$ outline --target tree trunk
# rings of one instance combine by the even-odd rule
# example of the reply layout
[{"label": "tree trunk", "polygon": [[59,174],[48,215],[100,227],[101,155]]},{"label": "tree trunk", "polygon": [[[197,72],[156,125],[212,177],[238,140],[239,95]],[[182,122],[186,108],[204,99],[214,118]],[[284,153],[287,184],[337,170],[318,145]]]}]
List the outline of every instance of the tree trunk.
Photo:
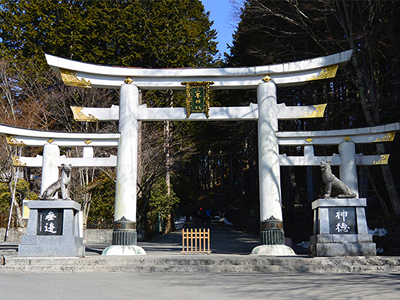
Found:
[{"label": "tree trunk", "polygon": [[[14,201],[14,205],[17,219],[18,227],[24,227],[25,224],[22,218],[21,208],[16,198],[16,193],[18,178],[18,168],[16,168],[12,167],[12,170],[13,176],[15,179],[14,184],[15,186],[14,187],[10,186],[10,190],[12,197],[12,201]],[[21,147],[17,147],[20,148],[17,150],[19,154],[19,156],[22,156],[22,151]],[[10,184],[13,182],[11,179],[10,183]]]},{"label": "tree trunk", "polygon": [[[172,128],[172,121],[164,121],[164,143],[165,163],[166,175],[165,177],[167,189],[167,195],[171,197],[171,178],[172,156],[172,137],[173,133]],[[171,212],[166,219],[165,228],[165,234],[172,232],[174,229],[173,216]],[[173,108],[173,91],[170,91],[169,96],[170,96],[169,101],[169,106]]]},{"label": "tree trunk", "polygon": [[[381,170],[383,177],[387,190],[389,197],[390,202],[394,212],[396,215],[400,216],[400,200],[399,195],[395,187],[395,186],[392,173],[390,169],[389,165],[381,165]],[[385,146],[382,144],[377,144],[376,147],[378,151],[379,155],[385,153]]]},{"label": "tree trunk", "polygon": [[22,218],[21,207],[18,202],[18,201],[15,200],[14,205],[16,213],[17,220],[18,226],[19,227],[23,228],[24,226],[25,228],[25,223]]}]

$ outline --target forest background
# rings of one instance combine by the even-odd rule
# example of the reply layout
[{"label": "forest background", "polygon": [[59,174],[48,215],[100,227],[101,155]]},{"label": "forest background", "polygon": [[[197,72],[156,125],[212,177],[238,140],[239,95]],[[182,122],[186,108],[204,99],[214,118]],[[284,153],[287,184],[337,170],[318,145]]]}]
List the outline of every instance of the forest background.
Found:
[{"label": "forest background", "polygon": [[[153,68],[237,67],[275,64],[317,57],[352,49],[353,56],[347,66],[333,79],[311,83],[305,86],[278,89],[278,102],[293,105],[328,104],[324,118],[314,120],[280,121],[280,131],[344,129],[380,125],[399,121],[400,69],[399,59],[400,23],[400,3],[396,1],[370,0],[312,0],[308,1],[290,0],[281,1],[253,0],[238,1],[237,17],[239,22],[228,52],[222,57],[217,55],[215,30],[211,29],[212,22],[199,0],[165,0],[161,1],[139,0],[40,0],[0,0],[0,102],[2,109],[0,123],[24,128],[73,132],[117,132],[117,122],[75,122],[70,107],[108,107],[119,102],[119,91],[69,87],[46,65],[44,53],[95,64]],[[215,215],[223,215],[239,229],[257,234],[259,229],[258,167],[257,162],[257,122],[142,122],[140,126],[138,193],[138,225],[149,233],[161,230],[167,232],[173,230],[174,217],[183,216],[197,218],[207,209],[212,209]],[[368,198],[368,221],[371,228],[388,227],[392,244],[385,245],[387,253],[400,253],[400,165],[399,140],[397,136],[393,142],[376,145],[357,145],[357,153],[372,154],[390,154],[389,165],[365,167],[358,167],[360,196]],[[319,167],[281,167],[285,233],[297,242],[308,240],[312,226],[310,203],[323,194]],[[22,199],[36,199],[40,190],[40,169],[14,168],[11,156],[34,156],[43,152],[42,148],[10,147],[2,137],[1,142],[0,172],[1,176],[0,193],[1,226],[7,226],[10,203],[14,199],[13,226],[25,226],[21,216]],[[112,228],[115,190],[115,168],[75,168],[70,197],[82,204],[87,228]],[[211,106],[238,106],[256,102],[256,91],[211,91]],[[184,106],[185,94],[178,91],[142,91],[141,102],[151,106]],[[290,155],[302,155],[302,148],[281,146],[280,152]],[[331,155],[339,150],[333,147],[317,147],[316,155]],[[82,155],[80,148],[62,148],[62,154],[73,157]],[[116,149],[95,149],[95,156],[116,155]]]}]

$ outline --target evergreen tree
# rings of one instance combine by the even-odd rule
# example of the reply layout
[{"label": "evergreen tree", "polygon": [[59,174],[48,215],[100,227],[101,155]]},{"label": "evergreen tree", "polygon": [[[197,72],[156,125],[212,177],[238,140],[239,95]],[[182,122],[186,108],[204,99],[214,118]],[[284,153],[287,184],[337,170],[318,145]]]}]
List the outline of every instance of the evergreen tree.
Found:
[{"label": "evergreen tree", "polygon": [[85,62],[107,65],[146,67],[195,67],[201,65],[210,65],[216,52],[215,31],[210,28],[212,24],[209,20],[200,1],[184,0],[168,0],[162,1],[140,0],[131,1],[125,0],[61,0],[42,0],[38,1],[22,0],[0,0],[0,32],[1,36],[0,51],[0,58],[15,58],[39,56],[43,58],[43,52],[69,59]]},{"label": "evergreen tree", "polygon": [[[21,0],[0,0],[0,59],[18,62],[28,59],[37,59],[40,66],[35,70],[43,75],[43,69],[48,69],[43,54],[47,53],[69,59],[96,64],[154,68],[200,67],[212,66],[214,62],[213,56],[217,53],[215,40],[216,34],[200,0],[167,0],[163,1],[137,0],[130,1],[126,0],[43,0],[39,1]],[[44,100],[50,122],[46,122],[46,129],[91,132],[116,130],[115,123],[109,126],[84,123],[79,125],[72,121],[72,115],[69,109],[70,105],[85,106],[109,107],[111,103],[118,104],[118,92],[99,92],[72,87],[66,87],[57,79],[52,78],[43,83],[47,90],[40,100]],[[142,175],[140,191],[151,191],[151,187],[162,172],[169,172],[170,168],[158,168],[159,156],[166,148],[174,150],[169,157],[182,158],[177,153],[185,148],[181,136],[174,135],[169,123],[169,139],[164,148],[150,147],[145,156],[155,165],[145,169],[147,173]],[[96,204],[103,192],[95,190],[110,183],[103,177],[99,179],[104,184],[99,184],[94,173],[81,172],[78,182],[88,184],[90,188],[79,187],[74,195],[88,194],[84,201],[89,208],[94,194]],[[148,105],[167,106],[183,103],[183,97],[170,91],[160,93],[148,92],[142,94],[142,101]],[[158,137],[163,128],[152,126],[146,126],[142,136]],[[142,200],[146,202],[150,199],[151,193],[145,192]],[[149,206],[144,203],[142,215],[146,215]],[[112,172],[107,171],[109,180],[113,178]],[[66,149],[66,154],[71,154],[75,151]],[[92,178],[92,183],[88,182],[87,178]],[[100,208],[94,210],[96,215]]]},{"label": "evergreen tree", "polygon": [[[269,64],[297,60],[331,54],[352,48],[354,54],[349,64],[335,79],[325,83],[316,82],[305,87],[278,89],[278,99],[284,100],[286,104],[307,104],[328,103],[327,115],[324,121],[280,123],[281,128],[288,130],[299,128],[311,130],[328,129],[336,129],[372,126],[398,121],[400,117],[398,110],[399,102],[398,98],[400,66],[397,46],[400,35],[399,25],[400,5],[398,1],[369,0],[343,1],[328,0],[299,1],[245,0],[241,15],[241,21],[234,37],[234,41],[227,62],[233,66]],[[395,149],[399,146],[396,142],[385,144],[376,144],[376,153],[391,153],[390,165],[381,166],[382,173],[374,179],[382,178],[387,190],[379,188],[379,193],[387,196],[395,214],[400,216],[400,199],[396,189],[400,186],[398,167],[400,158]],[[359,146],[361,151],[363,146]]]}]

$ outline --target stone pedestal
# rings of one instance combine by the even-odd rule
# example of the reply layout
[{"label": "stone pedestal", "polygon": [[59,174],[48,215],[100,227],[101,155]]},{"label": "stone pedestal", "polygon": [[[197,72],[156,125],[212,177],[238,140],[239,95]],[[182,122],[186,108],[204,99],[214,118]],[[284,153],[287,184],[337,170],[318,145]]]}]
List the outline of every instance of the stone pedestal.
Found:
[{"label": "stone pedestal", "polygon": [[309,255],[313,257],[318,256],[322,257],[339,256],[372,256],[376,255],[376,245],[372,240],[372,235],[368,233],[365,210],[366,202],[365,198],[331,198],[327,199],[319,199],[311,203],[314,214],[314,235],[310,237]]},{"label": "stone pedestal", "polygon": [[28,206],[30,210],[26,236],[22,236],[22,241],[18,248],[18,257],[83,257],[85,254],[85,249],[83,245],[83,237],[80,236],[80,226],[79,218],[80,204],[74,201],[29,201]]}]

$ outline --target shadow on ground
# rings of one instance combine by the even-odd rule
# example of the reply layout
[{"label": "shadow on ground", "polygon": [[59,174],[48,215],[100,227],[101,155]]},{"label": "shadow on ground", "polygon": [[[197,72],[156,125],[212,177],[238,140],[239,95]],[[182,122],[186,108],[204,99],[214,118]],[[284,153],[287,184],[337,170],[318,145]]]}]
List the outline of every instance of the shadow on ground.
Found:
[{"label": "shadow on ground", "polygon": [[[210,245],[212,254],[226,254],[247,255],[251,253],[252,249],[259,245],[259,238],[254,235],[239,231],[230,226],[222,225],[218,223],[212,223],[208,227],[210,231],[211,240]],[[182,250],[182,230],[178,230],[169,234],[156,236],[147,242],[138,242],[139,246],[143,247],[148,255],[180,255]],[[18,255],[18,242],[2,242],[0,245],[0,255],[11,257]],[[101,255],[102,251],[110,244],[85,244],[86,250],[86,256],[92,256]],[[296,254],[307,254],[307,249],[294,245],[293,249],[295,250]],[[207,228],[207,226],[199,224],[192,224],[194,228]]]}]

